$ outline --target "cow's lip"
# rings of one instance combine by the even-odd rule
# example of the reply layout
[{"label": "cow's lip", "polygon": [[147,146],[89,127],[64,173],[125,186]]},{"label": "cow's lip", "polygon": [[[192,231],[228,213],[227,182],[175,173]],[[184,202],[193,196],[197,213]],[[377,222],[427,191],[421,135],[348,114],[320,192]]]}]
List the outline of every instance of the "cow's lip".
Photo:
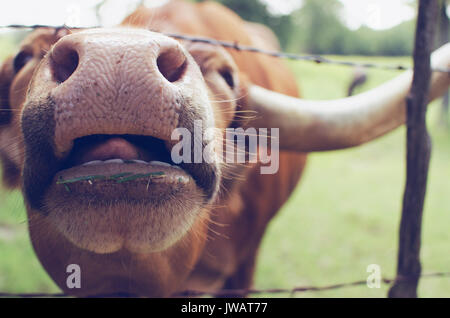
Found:
[{"label": "cow's lip", "polygon": [[201,188],[209,199],[215,191],[216,176],[214,167],[208,167],[208,163],[190,164],[181,163],[176,165],[171,159],[167,142],[150,136],[126,135],[91,135],[74,140],[74,145],[68,156],[62,160],[60,166],[53,178],[53,182],[66,188],[74,187],[76,183],[83,185],[89,184],[92,188],[93,183],[105,185],[115,185],[119,192],[121,188],[120,185],[128,185],[131,181],[146,182],[145,192],[149,193],[149,187],[156,184],[161,185],[165,183],[171,184],[171,190],[176,182],[179,186],[191,182]]},{"label": "cow's lip", "polygon": [[183,191],[197,187],[192,177],[185,170],[171,166],[165,166],[154,164],[132,162],[126,163],[120,163],[109,161],[106,162],[75,166],[71,168],[59,171],[54,177],[53,181],[56,187],[67,192],[69,196],[73,194],[84,196],[94,196],[98,201],[107,204],[119,200],[127,201],[128,200],[145,202],[148,201],[152,202],[164,199],[168,200],[178,192]]},{"label": "cow's lip", "polygon": [[120,163],[108,162],[96,165],[80,165],[57,172],[44,200],[46,215],[49,224],[57,229],[65,238],[78,247],[99,254],[109,254],[123,250],[138,253],[147,253],[163,251],[179,241],[196,222],[204,204],[204,193],[196,184],[191,176],[183,170],[172,167],[138,163]]}]

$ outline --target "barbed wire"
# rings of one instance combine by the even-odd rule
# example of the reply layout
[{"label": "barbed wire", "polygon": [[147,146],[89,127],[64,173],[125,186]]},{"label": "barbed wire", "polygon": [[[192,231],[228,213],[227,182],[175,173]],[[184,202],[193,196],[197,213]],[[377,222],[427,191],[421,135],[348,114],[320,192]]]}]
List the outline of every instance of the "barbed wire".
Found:
[{"label": "barbed wire", "polygon": [[[307,292],[315,292],[340,289],[344,288],[367,285],[367,280],[361,280],[352,282],[335,284],[317,287],[317,286],[301,286],[289,289],[278,288],[264,289],[223,289],[215,292],[211,292],[198,290],[189,290],[173,295],[175,297],[200,297],[204,296],[215,297],[225,297],[229,296],[238,297],[244,297],[252,295],[273,294],[289,294],[292,298],[296,293]],[[31,298],[56,297],[60,298],[69,297],[73,296],[63,293],[14,293],[0,292],[0,297]],[[420,275],[423,278],[450,277],[450,272],[437,272]],[[381,278],[380,283],[386,284],[390,284],[397,280],[408,280],[407,276],[403,278],[398,277],[395,279]],[[112,294],[102,294],[98,295],[93,295],[89,297],[116,297],[122,295]]]},{"label": "barbed wire", "polygon": [[[351,67],[370,68],[390,70],[398,71],[411,70],[413,67],[402,65],[391,65],[367,62],[345,61],[327,58],[321,55],[301,54],[273,51],[258,48],[246,45],[242,45],[237,42],[223,41],[210,38],[186,35],[185,34],[169,33],[161,32],[166,36],[181,40],[193,42],[202,43],[218,46],[243,52],[251,52],[284,59],[308,61],[318,64],[331,64]],[[60,26],[44,25],[40,24],[28,25],[12,24],[10,25],[0,26],[0,29],[32,29],[43,28],[66,29],[77,29],[100,28],[100,26],[86,27],[69,27],[65,25]],[[431,69],[434,72],[450,73],[450,68],[445,68],[435,67]]]},{"label": "barbed wire", "polygon": [[[253,47],[252,46],[240,45],[236,42],[231,42],[223,41],[207,38],[190,36],[171,33],[163,33],[164,35],[175,38],[188,41],[195,42],[205,43],[232,49],[239,51],[244,51],[258,53],[274,57],[295,60],[301,60],[313,62],[319,64],[323,63],[326,64],[331,64],[344,66],[368,68],[372,68],[401,71],[413,69],[412,67],[401,65],[387,65],[375,63],[363,62],[354,62],[331,59],[320,55],[310,55],[304,54],[304,55],[292,53],[281,52],[265,50]],[[436,72],[450,73],[450,69],[446,68],[433,68],[432,70]]]}]

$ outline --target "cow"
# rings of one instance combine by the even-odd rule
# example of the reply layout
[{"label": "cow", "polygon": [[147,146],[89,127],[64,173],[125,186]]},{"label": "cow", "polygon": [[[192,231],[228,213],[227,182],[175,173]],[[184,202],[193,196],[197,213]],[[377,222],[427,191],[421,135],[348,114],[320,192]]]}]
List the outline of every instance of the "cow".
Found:
[{"label": "cow", "polygon": [[348,88],[347,93],[347,97],[354,95],[354,93],[355,89],[363,85],[367,80],[367,73],[365,69],[361,67],[357,66],[359,67],[355,67],[352,73],[351,81]]},{"label": "cow", "polygon": [[[0,154],[3,170],[3,183],[10,188],[21,188],[27,212],[30,238],[37,256],[48,274],[64,292],[75,296],[114,295],[169,297],[191,289],[212,292],[221,289],[245,289],[251,286],[259,245],[269,222],[290,196],[302,175],[308,152],[341,149],[366,143],[391,131],[405,122],[405,99],[412,81],[412,72],[408,71],[388,83],[360,95],[334,101],[309,101],[300,98],[295,78],[280,60],[260,54],[230,50],[208,44],[174,39],[164,34],[179,33],[236,42],[245,45],[273,47],[274,43],[261,44],[265,36],[251,34],[251,28],[233,12],[214,2],[195,3],[173,0],[158,8],[140,7],[115,28],[96,28],[85,30],[38,28],[25,39],[18,54],[5,60],[0,70]],[[208,160],[174,162],[172,154],[178,143],[172,134],[180,128],[192,133],[197,123],[201,123],[200,151],[213,144],[216,150],[229,141],[223,137],[228,128],[278,129],[278,134],[273,135],[279,148],[279,163],[277,173],[262,173],[264,162],[229,163],[221,161],[214,149]],[[449,87],[449,76],[444,73],[433,73],[429,101],[441,95]],[[66,269],[74,263],[81,269],[81,288],[68,288]],[[450,47],[446,46],[434,53],[432,61],[434,67],[450,67]]]}]

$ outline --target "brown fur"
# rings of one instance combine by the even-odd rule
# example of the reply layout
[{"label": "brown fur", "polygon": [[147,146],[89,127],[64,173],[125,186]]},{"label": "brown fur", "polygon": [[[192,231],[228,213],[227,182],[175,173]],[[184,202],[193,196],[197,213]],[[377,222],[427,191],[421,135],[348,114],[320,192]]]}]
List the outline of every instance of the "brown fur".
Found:
[{"label": "brown fur", "polygon": [[[275,175],[260,175],[259,164],[224,167],[221,189],[210,207],[202,211],[197,222],[184,238],[163,252],[150,254],[134,254],[123,251],[107,256],[86,251],[75,247],[62,235],[55,231],[43,231],[51,228],[46,217],[28,205],[29,214],[36,227],[30,227],[32,241],[39,258],[46,269],[63,290],[67,274],[59,269],[72,262],[79,264],[83,269],[83,276],[89,293],[104,293],[122,291],[154,296],[167,296],[188,288],[211,290],[222,288],[247,288],[251,286],[259,245],[269,222],[290,196],[300,177],[306,161],[306,154],[281,152],[279,170]],[[149,9],[142,7],[125,19],[122,25],[164,32],[176,32],[214,38],[219,40],[236,41],[242,44],[257,45],[245,24],[236,14],[216,3],[205,3],[195,4],[179,1],[173,1],[161,8]],[[23,104],[27,86],[34,70],[42,57],[40,53],[21,71],[20,76],[12,80],[10,59],[4,63],[0,77],[0,96],[3,109],[13,109],[11,118],[0,112],[0,154],[3,163],[5,182],[12,186],[18,183],[18,171],[22,171],[24,158],[21,133],[19,129],[19,111]],[[294,77],[278,59],[247,52],[228,51],[239,69],[240,95],[237,104],[238,111],[246,110],[245,87],[250,82],[286,95],[299,96]],[[209,49],[214,56],[221,48],[206,48],[199,44],[186,44],[186,46],[201,68],[206,81],[210,80],[210,92],[219,94],[214,98],[225,99],[229,96],[221,94],[220,86],[215,86],[213,77],[209,78],[208,67],[215,63],[227,65],[221,56],[209,60],[208,65],[200,63]],[[235,113],[231,103],[213,103],[214,107],[222,107],[222,112],[216,110],[215,115],[219,128],[246,123]],[[34,50],[46,51],[59,37],[48,32],[39,35],[39,31],[29,39]],[[122,266],[128,274],[117,278]],[[54,246],[47,246],[48,242],[54,242]],[[201,49],[196,56],[196,46]]]}]

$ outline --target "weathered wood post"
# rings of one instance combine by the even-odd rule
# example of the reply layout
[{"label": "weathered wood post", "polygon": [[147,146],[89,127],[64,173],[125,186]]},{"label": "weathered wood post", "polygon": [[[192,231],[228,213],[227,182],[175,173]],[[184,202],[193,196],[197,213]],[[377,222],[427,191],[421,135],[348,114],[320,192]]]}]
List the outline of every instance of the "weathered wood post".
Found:
[{"label": "weathered wood post", "polygon": [[438,0],[420,0],[419,5],[415,39],[414,56],[414,72],[413,81],[410,92],[407,98],[407,175],[400,228],[397,273],[396,279],[388,294],[389,297],[417,297],[417,288],[421,271],[420,254],[422,217],[427,181],[428,169],[431,150],[431,140],[427,131],[426,122],[427,98],[431,74],[430,65],[430,55],[433,47],[434,33],[437,20]]},{"label": "weathered wood post", "polygon": [[[449,18],[447,15],[447,0],[440,0],[439,17],[439,39],[438,43],[440,47],[445,44],[449,41]],[[440,124],[445,127],[449,129],[449,92],[448,92],[443,96],[442,103],[440,118]]]}]

